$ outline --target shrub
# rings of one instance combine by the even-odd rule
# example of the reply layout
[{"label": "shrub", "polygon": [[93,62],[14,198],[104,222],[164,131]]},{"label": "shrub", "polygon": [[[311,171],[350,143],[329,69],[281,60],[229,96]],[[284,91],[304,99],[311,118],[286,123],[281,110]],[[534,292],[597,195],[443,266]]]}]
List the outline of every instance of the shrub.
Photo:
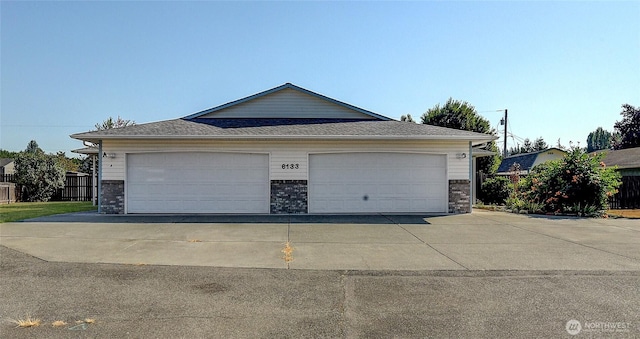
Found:
[{"label": "shrub", "polygon": [[16,183],[22,186],[21,200],[33,202],[36,201],[48,201],[56,190],[64,186],[64,171],[57,163],[54,157],[43,153],[41,150],[30,152],[22,152],[15,158],[15,173]]},{"label": "shrub", "polygon": [[520,180],[518,198],[532,204],[537,204],[542,207],[542,212],[553,213],[574,213],[584,216],[594,216],[602,213],[608,206],[608,197],[616,193],[621,183],[619,174],[612,168],[607,168],[601,160],[602,154],[592,156],[577,148],[572,148],[563,159],[544,163],[534,167],[528,176]]},{"label": "shrub", "polygon": [[507,199],[512,194],[513,190],[513,185],[509,179],[510,178],[497,176],[497,177],[490,178],[483,182],[481,187],[482,191],[483,201],[488,204],[504,204]]}]

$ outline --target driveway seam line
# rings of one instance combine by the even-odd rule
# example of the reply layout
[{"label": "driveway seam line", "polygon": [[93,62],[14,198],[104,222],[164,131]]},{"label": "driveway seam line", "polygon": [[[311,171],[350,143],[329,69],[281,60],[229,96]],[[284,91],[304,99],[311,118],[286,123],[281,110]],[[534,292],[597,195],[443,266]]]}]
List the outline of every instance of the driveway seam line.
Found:
[{"label": "driveway seam line", "polygon": [[382,216],[393,223],[400,228],[411,235],[422,243],[435,251],[446,258],[450,260],[461,267],[466,270],[470,270],[469,268],[463,265],[437,249],[432,246],[417,236],[389,217],[385,215],[381,214],[380,215]]},{"label": "driveway seam line", "polygon": [[[61,237],[46,237],[24,236],[0,236],[0,238],[29,239],[65,239],[88,240],[100,240],[123,241],[130,241],[134,242],[143,241],[151,242],[162,241],[174,243],[177,242],[190,242],[189,240],[175,239],[158,239],[126,238],[83,238],[79,237],[75,238]],[[241,243],[245,242],[268,243],[279,242],[279,240],[200,240],[194,243]]]},{"label": "driveway seam line", "polygon": [[[595,224],[599,226],[608,227],[614,227],[633,231],[640,232],[640,229],[636,229],[626,226],[608,225],[605,223],[600,222],[600,220],[612,220],[610,219],[598,219],[591,221]],[[632,219],[627,219],[630,220],[634,220]]]},{"label": "driveway seam line", "polygon": [[[287,222],[287,241],[285,245],[286,246],[290,246],[290,235],[291,221],[291,217],[289,214]],[[286,260],[286,255],[285,253],[285,257],[286,269],[289,270],[290,268],[290,262]],[[293,260],[293,257],[290,258]]]},{"label": "driveway seam line", "polygon": [[497,223],[505,225],[522,230],[541,235],[548,237],[552,239],[560,240],[566,242],[584,247],[592,249],[606,253],[611,254],[635,261],[640,261],[636,258],[627,256],[622,254],[612,252],[602,249],[573,241],[566,239],[561,238],[540,232],[539,232],[524,228],[518,226],[489,219]]}]

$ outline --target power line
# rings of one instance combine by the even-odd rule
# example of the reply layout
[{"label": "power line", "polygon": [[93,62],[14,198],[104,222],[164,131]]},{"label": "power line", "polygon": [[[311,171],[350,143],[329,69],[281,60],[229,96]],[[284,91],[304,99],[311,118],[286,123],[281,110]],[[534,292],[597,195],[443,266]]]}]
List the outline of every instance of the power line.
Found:
[{"label": "power line", "polygon": [[54,128],[73,127],[79,127],[77,128],[87,127],[87,125],[59,125],[55,126],[51,125],[41,125],[21,124],[2,124],[3,127],[41,127]]},{"label": "power line", "polygon": [[504,112],[504,109],[500,109],[498,110],[489,110],[481,111],[477,111],[477,113],[487,113],[492,112],[490,113],[499,112]]}]

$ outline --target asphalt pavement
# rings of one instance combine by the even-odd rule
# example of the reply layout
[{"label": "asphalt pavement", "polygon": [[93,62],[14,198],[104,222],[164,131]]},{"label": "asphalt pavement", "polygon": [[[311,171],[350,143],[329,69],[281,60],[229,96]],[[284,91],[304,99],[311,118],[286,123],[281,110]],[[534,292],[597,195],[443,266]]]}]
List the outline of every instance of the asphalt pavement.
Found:
[{"label": "asphalt pavement", "polygon": [[[431,338],[578,338],[583,337],[640,338],[640,221],[527,216],[481,211],[468,215],[434,216],[318,216],[245,219],[232,216],[133,216],[68,215],[0,225],[0,338]],[[39,327],[20,328],[11,322],[31,317],[42,321]],[[288,240],[293,248],[293,261],[286,263],[281,249]],[[64,325],[53,327],[54,321],[64,321]]]}]

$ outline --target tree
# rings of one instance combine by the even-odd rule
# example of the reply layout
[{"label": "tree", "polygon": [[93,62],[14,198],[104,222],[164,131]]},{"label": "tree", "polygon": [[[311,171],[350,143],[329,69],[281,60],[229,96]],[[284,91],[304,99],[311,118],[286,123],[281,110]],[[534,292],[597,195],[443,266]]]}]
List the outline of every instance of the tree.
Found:
[{"label": "tree", "polygon": [[587,152],[590,153],[597,150],[609,149],[611,147],[613,139],[613,134],[599,126],[596,130],[590,133],[587,138]]},{"label": "tree", "polygon": [[536,152],[545,150],[549,148],[549,146],[542,137],[539,137],[532,142],[527,137],[524,141],[522,146],[518,145],[515,147],[509,149],[509,155],[514,155],[518,154]]},{"label": "tree", "polygon": [[614,125],[615,130],[620,134],[620,141],[615,146],[616,149],[623,149],[636,147],[640,147],[640,107],[637,108],[629,104],[621,105],[623,109],[621,113],[623,117],[622,121],[617,121]]},{"label": "tree", "polygon": [[406,114],[408,115],[402,115],[400,121],[405,122],[412,122],[416,123],[415,122],[412,117],[411,114]]},{"label": "tree", "polygon": [[526,153],[523,149],[518,143],[515,147],[510,147],[507,153],[509,157],[510,156],[517,155],[517,154]]},{"label": "tree", "polygon": [[529,153],[533,151],[533,145],[530,140],[529,138],[526,138],[523,143],[523,144],[522,148],[524,152],[522,153]]},{"label": "tree", "polygon": [[110,117],[101,123],[96,124],[95,127],[98,131],[116,128],[121,128],[123,127],[135,125],[134,121],[122,119],[119,115],[115,121],[112,117]]},{"label": "tree", "polygon": [[[107,118],[107,119],[100,123],[95,124],[95,129],[99,131],[130,126],[136,125],[135,121],[123,119],[118,115],[115,120],[111,117]],[[90,156],[86,156],[81,162],[77,164],[80,170],[85,173],[93,173],[93,166],[92,161]],[[92,147],[98,148],[98,144],[88,143],[85,145]],[[96,160],[97,161],[96,168],[99,169],[99,165],[100,157],[97,157]]]},{"label": "tree", "polygon": [[0,149],[0,158],[8,158],[13,159],[20,153],[1,149]]},{"label": "tree", "polygon": [[64,187],[64,179],[65,171],[57,163],[55,156],[45,154],[37,146],[36,141],[31,141],[26,150],[22,152],[14,159],[15,165],[15,179],[17,184],[21,185],[22,191],[21,199],[24,201],[48,201],[56,190]]},{"label": "tree", "polygon": [[65,172],[69,171],[71,172],[77,172],[81,163],[81,160],[76,158],[67,158],[65,153],[64,151],[60,151],[56,153],[55,158],[57,163]]},{"label": "tree", "polygon": [[[93,174],[93,161],[92,156],[87,156],[81,159],[80,158],[80,163],[78,166],[79,171],[83,173],[86,173]],[[97,167],[100,160],[98,159],[101,157],[96,157],[96,171],[99,171],[99,167]]]},{"label": "tree", "polygon": [[31,140],[28,144],[26,149],[25,152],[32,153],[43,153],[42,149],[40,149],[40,148],[35,140]]},{"label": "tree", "polygon": [[533,147],[534,151],[541,151],[545,150],[549,148],[549,146],[544,140],[542,137],[538,137],[538,138],[534,140]]},{"label": "tree", "polygon": [[456,100],[449,98],[443,107],[438,104],[424,113],[421,117],[422,123],[451,128],[484,133],[494,134],[490,127],[490,123],[476,112],[475,107],[466,102]]},{"label": "tree", "polygon": [[[421,117],[421,123],[451,128],[495,135],[495,130],[491,129],[489,121],[478,114],[474,106],[470,105],[468,102],[460,101],[449,98],[444,106],[437,105],[427,110]],[[478,170],[487,173],[494,173],[499,165],[500,157],[496,154],[495,156],[483,157],[478,159]],[[485,146],[486,150],[497,151],[497,147],[494,140]]]}]

